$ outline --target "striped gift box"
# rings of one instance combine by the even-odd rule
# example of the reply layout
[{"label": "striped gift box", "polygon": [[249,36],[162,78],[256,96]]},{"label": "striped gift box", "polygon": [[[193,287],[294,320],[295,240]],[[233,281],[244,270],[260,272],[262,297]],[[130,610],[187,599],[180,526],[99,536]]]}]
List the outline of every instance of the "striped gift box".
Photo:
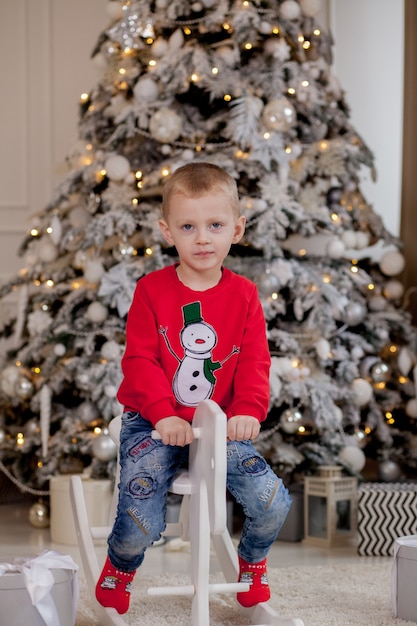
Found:
[{"label": "striped gift box", "polygon": [[363,483],[358,490],[358,554],[366,556],[393,556],[394,541],[400,536],[417,535],[417,483]]}]

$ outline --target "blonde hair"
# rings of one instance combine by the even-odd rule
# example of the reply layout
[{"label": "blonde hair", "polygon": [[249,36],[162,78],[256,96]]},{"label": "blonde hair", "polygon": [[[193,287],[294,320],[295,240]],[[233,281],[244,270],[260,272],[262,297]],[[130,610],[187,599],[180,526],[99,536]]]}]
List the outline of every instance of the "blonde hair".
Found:
[{"label": "blonde hair", "polygon": [[240,213],[240,208],[238,192],[236,182],[230,174],[218,166],[214,164],[206,162],[195,162],[184,165],[177,169],[165,183],[163,187],[162,200],[162,214],[165,219],[168,215],[170,198],[175,194],[181,194],[189,197],[196,198],[209,193],[222,193],[229,197],[232,209],[238,217]]}]

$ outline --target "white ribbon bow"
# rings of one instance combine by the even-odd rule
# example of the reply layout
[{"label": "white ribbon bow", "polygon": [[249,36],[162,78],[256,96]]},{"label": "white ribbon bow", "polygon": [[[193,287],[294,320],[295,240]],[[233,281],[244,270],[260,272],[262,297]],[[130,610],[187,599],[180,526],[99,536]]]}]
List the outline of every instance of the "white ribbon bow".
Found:
[{"label": "white ribbon bow", "polygon": [[51,569],[64,569],[71,570],[73,573],[71,584],[72,598],[72,612],[73,624],[75,624],[76,615],[79,599],[78,566],[70,556],[66,556],[54,551],[45,551],[37,557],[33,558],[16,558],[12,564],[6,563],[0,563],[0,575],[10,572],[18,572],[23,574],[25,585],[30,597],[33,606],[35,606],[47,626],[61,626],[60,619],[52,596],[50,592],[55,582]]}]

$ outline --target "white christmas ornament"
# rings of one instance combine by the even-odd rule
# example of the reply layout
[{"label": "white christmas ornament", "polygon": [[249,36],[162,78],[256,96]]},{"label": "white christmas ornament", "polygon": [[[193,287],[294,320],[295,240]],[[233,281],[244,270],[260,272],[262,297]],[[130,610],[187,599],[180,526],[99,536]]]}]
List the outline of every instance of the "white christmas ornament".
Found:
[{"label": "white christmas ornament", "polygon": [[369,237],[368,233],[362,231],[358,231],[357,233],[356,231],[356,247],[357,249],[361,249],[366,248],[369,244]]},{"label": "white christmas ornament", "polygon": [[346,231],[342,233],[341,238],[347,249],[348,248],[355,248],[357,239],[356,238],[356,232],[354,231]]},{"label": "white christmas ornament", "polygon": [[151,102],[156,100],[159,94],[159,89],[157,84],[151,77],[145,76],[140,78],[134,87],[133,91],[135,98],[139,101],[144,100],[142,101]]},{"label": "white christmas ornament", "polygon": [[369,403],[373,396],[373,389],[370,383],[362,378],[358,378],[353,381],[352,385],[352,389],[354,397],[354,402],[360,407],[364,406]]},{"label": "white christmas ornament", "polygon": [[74,207],[70,212],[68,218],[70,223],[73,227],[77,229],[81,229],[86,226],[90,219],[90,215],[85,208],[78,206],[80,207]]},{"label": "white christmas ornament", "polygon": [[120,358],[120,346],[117,342],[113,340],[109,340],[103,344],[100,351],[103,358],[107,360],[115,360]]},{"label": "white christmas ornament", "polygon": [[224,45],[220,46],[216,49],[216,53],[228,67],[232,67],[236,64],[237,60],[237,56],[236,51],[233,47]]},{"label": "white christmas ornament", "polygon": [[281,17],[287,20],[293,20],[299,18],[301,13],[300,6],[295,0],[285,0],[281,5],[280,9],[280,13]]},{"label": "white christmas ornament", "polygon": [[404,287],[402,283],[397,280],[394,279],[387,281],[384,287],[383,292],[386,298],[390,300],[394,300],[398,299],[402,297],[404,292]]},{"label": "white christmas ornament", "polygon": [[39,260],[46,263],[53,262],[58,256],[58,250],[52,241],[49,236],[45,236],[39,241],[37,249],[38,256]]},{"label": "white christmas ornament", "polygon": [[37,310],[29,314],[27,318],[27,326],[30,336],[34,337],[43,333],[48,329],[52,322],[52,317],[47,311]]},{"label": "white christmas ornament", "polygon": [[184,36],[183,31],[180,27],[170,36],[169,41],[169,46],[170,52],[174,52],[178,50],[183,47],[184,43]]},{"label": "white christmas ornament", "polygon": [[15,388],[18,381],[21,375],[21,368],[13,365],[9,365],[3,370],[0,375],[0,387],[4,394],[11,398],[15,397]]},{"label": "white christmas ornament", "polygon": [[269,101],[265,106],[262,113],[262,119],[266,127],[270,130],[274,130],[280,132],[284,132],[290,129],[294,124],[296,120],[296,112],[291,102],[286,98],[280,98]]},{"label": "white christmas ornament", "polygon": [[88,259],[88,256],[85,250],[80,249],[76,251],[72,264],[74,268],[80,269],[84,268]]},{"label": "white christmas ornament", "polygon": [[315,344],[314,346],[318,355],[320,359],[327,359],[329,355],[330,351],[330,343],[324,338],[320,338]]},{"label": "white christmas ornament", "polygon": [[84,276],[86,280],[91,283],[96,284],[99,282],[105,271],[101,261],[97,260],[89,260],[86,264],[84,272]]},{"label": "white christmas ornament", "polygon": [[124,180],[131,170],[129,161],[125,157],[121,155],[112,155],[106,159],[104,166],[106,171],[107,177],[111,180],[116,181],[120,181]]},{"label": "white christmas ornament", "polygon": [[92,444],[92,452],[95,458],[104,462],[109,461],[117,457],[117,447],[108,433],[105,431],[95,439]]},{"label": "white christmas ornament", "polygon": [[326,248],[327,255],[331,258],[337,259],[342,258],[346,250],[345,245],[342,240],[336,239],[330,241]]},{"label": "white christmas ornament", "polygon": [[380,260],[379,265],[382,272],[384,274],[387,276],[394,276],[401,273],[405,266],[405,257],[398,251],[391,251],[384,254]]},{"label": "white christmas ornament", "polygon": [[322,4],[322,0],[299,0],[302,11],[306,17],[313,17],[318,14],[321,8]]},{"label": "white christmas ornament", "polygon": [[414,419],[417,418],[417,399],[415,398],[411,398],[407,403],[405,409],[406,414],[410,417]]},{"label": "white christmas ornament", "polygon": [[60,357],[64,356],[67,350],[64,344],[60,343],[59,343],[54,346],[54,354],[59,357]]},{"label": "white christmas ornament", "polygon": [[363,451],[359,447],[352,445],[347,445],[340,451],[339,455],[339,459],[343,461],[353,469],[354,471],[359,472],[362,470],[365,465],[366,461],[366,457]]},{"label": "white christmas ornament", "polygon": [[181,135],[182,129],[182,119],[174,110],[167,108],[162,108],[153,114],[149,123],[149,129],[151,134],[157,141],[169,143],[176,140]]},{"label": "white christmas ornament", "polygon": [[415,362],[416,358],[410,350],[405,346],[400,349],[397,360],[398,366],[400,371],[403,376],[407,376]]},{"label": "white christmas ornament", "polygon": [[280,420],[281,429],[288,434],[295,434],[297,431],[303,419],[303,414],[298,410],[294,408],[285,410],[281,415]]},{"label": "white christmas ornament", "polygon": [[90,423],[99,418],[99,414],[98,409],[95,405],[90,402],[84,402],[79,405],[77,410],[77,414],[84,423]]},{"label": "white christmas ornament", "polygon": [[106,320],[108,316],[108,311],[106,307],[102,303],[98,302],[92,302],[88,307],[86,313],[86,317],[91,321],[96,323],[100,323]]},{"label": "white christmas ornament", "polygon": [[366,313],[366,306],[359,302],[349,302],[346,307],[344,312],[343,317],[344,322],[351,326],[355,326],[361,323],[365,319]]},{"label": "white christmas ornament", "polygon": [[106,397],[111,398],[115,398],[117,393],[117,387],[109,384],[105,386],[104,391]]},{"label": "white christmas ornament", "polygon": [[106,12],[108,16],[109,16],[111,20],[120,20],[123,14],[122,4],[121,2],[112,0],[113,1],[108,2],[106,8]]},{"label": "white christmas ornament", "polygon": [[164,56],[164,55],[167,51],[169,46],[167,41],[161,37],[160,37],[154,41],[151,47],[152,52],[155,57],[160,58]]},{"label": "white christmas ornament", "polygon": [[50,232],[49,234],[53,244],[57,245],[60,243],[62,236],[62,225],[58,215],[53,215],[52,220],[51,218]]},{"label": "white christmas ornament", "polygon": [[387,303],[386,299],[381,295],[375,295],[369,299],[368,304],[369,310],[379,312],[377,311],[382,311],[386,309]]},{"label": "white christmas ornament", "polygon": [[389,460],[385,460],[380,463],[378,470],[378,476],[379,480],[386,482],[392,482],[396,481],[400,478],[401,474],[401,469],[399,465],[394,461]]}]

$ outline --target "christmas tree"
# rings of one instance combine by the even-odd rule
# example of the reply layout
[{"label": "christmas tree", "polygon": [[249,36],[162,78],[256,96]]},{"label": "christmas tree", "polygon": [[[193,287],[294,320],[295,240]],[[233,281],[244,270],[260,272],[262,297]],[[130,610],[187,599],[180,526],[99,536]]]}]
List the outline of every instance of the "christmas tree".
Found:
[{"label": "christmas tree", "polygon": [[[373,155],[351,124],[345,95],[332,71],[331,37],[316,22],[321,0],[143,0],[108,3],[110,22],[91,53],[99,73],[96,85],[80,98],[79,149],[68,157],[69,171],[44,210],[33,218],[20,250],[25,268],[0,288],[0,299],[18,290],[18,311],[0,330],[1,350],[0,396],[1,468],[21,485],[44,489],[54,474],[86,470],[94,477],[105,477],[114,473],[115,448],[107,433],[108,422],[122,410],[115,396],[120,382],[125,322],[135,285],[142,276],[175,261],[175,251],[166,247],[157,226],[163,183],[177,167],[193,160],[209,161],[223,167],[237,180],[247,229],[243,244],[233,247],[227,266],[256,282],[265,312],[272,358],[270,410],[257,444],[277,472],[291,482],[323,465],[341,465],[347,473],[360,474],[366,460],[378,463],[383,480],[413,474],[416,466],[416,333],[403,306],[403,288],[397,277],[405,265],[400,242],[388,232],[360,191],[359,169],[374,167]],[[371,253],[377,243],[381,251],[377,260]]]}]

